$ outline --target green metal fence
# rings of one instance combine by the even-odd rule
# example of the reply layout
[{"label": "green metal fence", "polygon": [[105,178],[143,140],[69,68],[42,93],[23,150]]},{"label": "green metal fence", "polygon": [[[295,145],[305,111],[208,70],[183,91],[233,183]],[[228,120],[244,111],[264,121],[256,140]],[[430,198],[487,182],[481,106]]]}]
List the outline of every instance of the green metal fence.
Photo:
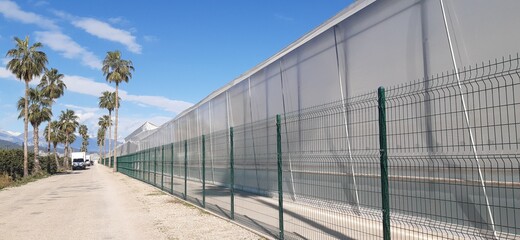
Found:
[{"label": "green metal fence", "polygon": [[449,238],[520,239],[520,60],[517,56],[398,86],[379,89],[367,94],[231,128],[141,151],[118,158],[118,171],[162,189],[222,216],[233,220],[276,238],[284,239],[388,239]]}]

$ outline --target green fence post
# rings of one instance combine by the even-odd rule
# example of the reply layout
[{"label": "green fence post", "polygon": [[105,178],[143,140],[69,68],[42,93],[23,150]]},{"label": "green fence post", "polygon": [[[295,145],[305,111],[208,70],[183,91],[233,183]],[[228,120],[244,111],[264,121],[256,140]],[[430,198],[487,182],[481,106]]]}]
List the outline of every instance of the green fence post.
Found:
[{"label": "green fence post", "polygon": [[155,186],[157,186],[156,176],[157,172],[157,147],[154,147],[154,162],[153,177],[154,175],[153,184]]},{"label": "green fence post", "polygon": [[231,127],[230,130],[230,173],[231,181],[230,185],[231,195],[231,219],[234,220],[234,144],[233,127]]},{"label": "green fence post", "polygon": [[173,193],[174,187],[173,189],[174,183],[174,143],[172,143],[171,146],[171,191],[172,195]]},{"label": "green fence post", "polygon": [[389,197],[388,174],[388,162],[387,147],[386,118],[385,95],[385,89],[382,87],[378,87],[378,104],[379,126],[380,157],[381,181],[382,206],[383,218],[383,236],[385,240],[391,240],[390,229],[390,204]]},{"label": "green fence post", "polygon": [[277,142],[277,156],[278,182],[279,212],[279,239],[284,239],[284,224],[283,215],[284,217],[283,210],[283,185],[282,156],[281,133],[281,118],[279,114],[276,117]]},{"label": "green fence post", "polygon": [[164,144],[161,149],[161,190],[164,190]]},{"label": "green fence post", "polygon": [[187,140],[185,140],[184,145],[185,154],[184,163],[184,200],[188,199],[187,198]]},{"label": "green fence post", "polygon": [[202,204],[203,208],[205,208],[206,190],[206,184],[205,180],[206,170],[205,157],[206,159],[205,146],[205,135],[202,135],[202,185],[202,194],[203,192],[202,199]]},{"label": "green fence post", "polygon": [[134,158],[133,154],[129,154],[127,157],[128,162],[127,162],[126,166],[128,174],[127,172],[127,174],[131,177],[133,177],[133,168],[134,170],[133,163],[133,156]]}]

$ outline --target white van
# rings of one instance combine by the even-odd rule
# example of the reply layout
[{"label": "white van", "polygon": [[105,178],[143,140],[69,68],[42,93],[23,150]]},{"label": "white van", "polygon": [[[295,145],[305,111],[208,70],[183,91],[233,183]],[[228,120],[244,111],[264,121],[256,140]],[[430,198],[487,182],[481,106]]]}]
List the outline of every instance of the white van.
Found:
[{"label": "white van", "polygon": [[86,166],[89,166],[93,165],[91,160],[90,159],[90,155],[86,155],[86,157],[85,162]]},{"label": "white van", "polygon": [[86,158],[86,153],[84,152],[72,152],[71,155],[71,162],[72,170],[81,169],[83,169],[83,171],[86,167],[86,162],[85,164]]}]

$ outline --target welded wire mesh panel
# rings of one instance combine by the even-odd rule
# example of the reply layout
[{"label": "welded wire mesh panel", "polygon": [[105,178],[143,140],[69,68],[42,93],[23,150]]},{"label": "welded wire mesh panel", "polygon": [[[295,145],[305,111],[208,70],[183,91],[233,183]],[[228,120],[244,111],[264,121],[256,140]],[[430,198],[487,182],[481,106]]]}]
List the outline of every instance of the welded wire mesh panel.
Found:
[{"label": "welded wire mesh panel", "polygon": [[164,148],[164,181],[164,187],[163,185],[164,190],[168,192],[173,193],[172,188],[173,190],[173,170],[172,172],[173,166],[173,144],[167,144],[163,146]]},{"label": "welded wire mesh panel", "polygon": [[492,238],[509,239],[518,238],[520,233],[520,162],[519,156],[520,132],[520,93],[519,58],[515,57],[463,69],[459,72],[446,73],[432,78],[387,89],[387,123],[389,154],[389,169],[392,221],[393,233],[405,232],[411,238],[422,236],[450,238]]},{"label": "welded wire mesh panel", "polygon": [[173,180],[173,191],[175,195],[180,196],[184,196],[184,176],[185,171],[184,158],[184,141],[179,141],[174,143],[173,166],[173,171],[174,175]]},{"label": "welded wire mesh panel", "polygon": [[138,169],[138,179],[142,181],[144,181],[144,168],[145,164],[144,157],[144,150],[140,150],[142,151],[137,152],[138,158],[138,166],[137,171]]},{"label": "welded wire mesh panel", "polygon": [[158,147],[155,147],[151,149],[151,176],[152,178],[151,183],[155,186],[157,186],[158,182],[160,185],[160,171],[158,172],[159,169],[158,169],[160,158],[158,157],[159,155],[160,149],[159,151]]},{"label": "welded wire mesh panel", "polygon": [[164,186],[164,168],[163,163],[164,165],[163,158],[163,146],[159,146],[155,149],[157,149],[156,153],[157,165],[156,171],[157,173],[157,185],[159,188],[163,188]]},{"label": "welded wire mesh panel", "polygon": [[234,127],[234,162],[235,184],[235,220],[245,225],[270,236],[274,237],[278,237],[278,202],[272,197],[277,195],[277,174],[276,151],[276,130],[275,119],[269,119]]},{"label": "welded wire mesh panel", "polygon": [[[206,194],[206,208],[216,213],[239,222],[276,238],[283,231],[286,239],[375,239],[383,236],[381,207],[383,190],[380,166],[380,127],[386,126],[388,153],[391,235],[395,239],[435,239],[439,238],[502,239],[520,239],[520,233],[520,66],[520,59],[516,56],[389,88],[386,95],[386,122],[379,122],[377,97],[375,92],[282,115],[279,129],[274,118],[250,123],[246,111],[240,114],[246,124],[233,127],[233,155],[231,155],[231,131],[225,127],[230,121],[217,121],[219,131],[213,133],[210,126],[205,138],[205,164],[202,166],[202,143],[196,127],[187,135],[190,124],[180,120],[176,122],[182,140],[164,148],[146,148],[135,156],[131,154],[119,157],[119,168],[122,173],[135,176],[155,186],[164,186],[164,177],[173,174],[166,182],[174,194],[201,205],[201,195]],[[220,97],[220,109],[210,103],[214,116],[227,116],[226,97]],[[277,166],[278,146],[281,150],[281,172]],[[206,192],[202,188],[202,177],[204,165]],[[280,187],[283,191],[282,199],[277,199]],[[157,142],[154,135],[146,141]]]},{"label": "welded wire mesh panel", "polygon": [[143,180],[148,183],[150,183],[151,178],[150,165],[151,161],[150,157],[150,153],[151,149],[144,149],[142,155],[143,153],[143,170],[144,168],[143,175]]},{"label": "welded wire mesh panel", "polygon": [[283,165],[284,217],[287,237],[292,233],[298,238],[298,236],[310,239],[341,239],[378,238],[382,237],[381,222],[381,196],[379,172],[379,155],[378,132],[377,97],[375,92],[358,97],[311,108],[282,116],[281,122]]},{"label": "welded wire mesh panel", "polygon": [[201,137],[196,137],[188,140],[187,143],[188,149],[187,154],[188,162],[187,160],[188,182],[188,191],[187,196],[190,201],[202,207],[202,178],[201,149]]},{"label": "welded wire mesh panel", "polygon": [[211,151],[207,153],[206,186],[206,208],[217,214],[227,218],[231,217],[230,212],[231,208],[230,191],[230,179],[229,130],[217,131],[206,136],[207,142],[210,146]]}]

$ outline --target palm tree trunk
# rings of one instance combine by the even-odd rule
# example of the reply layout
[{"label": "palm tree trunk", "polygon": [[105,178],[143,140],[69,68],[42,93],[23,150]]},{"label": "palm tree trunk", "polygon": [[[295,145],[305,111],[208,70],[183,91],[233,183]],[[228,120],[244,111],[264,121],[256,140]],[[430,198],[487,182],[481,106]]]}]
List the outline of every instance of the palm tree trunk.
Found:
[{"label": "palm tree trunk", "polygon": [[101,157],[101,162],[104,166],[105,160],[104,161],[105,156],[105,148],[106,138],[104,138],[103,141],[101,154],[102,158]]},{"label": "palm tree trunk", "polygon": [[112,128],[111,128],[112,126],[111,111],[109,111],[109,119],[110,117],[109,126],[109,130],[108,147],[108,157],[111,157],[111,153],[112,149],[111,150],[112,143],[111,145],[112,139]]},{"label": "palm tree trunk", "polygon": [[[101,160],[102,158],[102,146],[100,143],[99,148],[99,156]],[[99,164],[99,159],[98,162]]]},{"label": "palm tree trunk", "polygon": [[51,124],[50,120],[48,125],[47,123],[47,134],[50,136],[47,136],[47,155],[50,155],[51,151]]},{"label": "palm tree trunk", "polygon": [[104,143],[106,142],[106,137],[105,140],[103,143],[103,166],[105,163],[105,158],[107,157],[105,145]]},{"label": "palm tree trunk", "polygon": [[39,126],[35,126],[33,127],[34,131],[33,134],[34,152],[34,163],[33,174],[35,174],[39,172],[41,170],[38,158],[39,152],[39,143],[38,139],[39,131]]},{"label": "palm tree trunk", "polygon": [[114,163],[113,172],[117,172],[117,150],[116,152],[117,146],[117,138],[118,120],[118,109],[119,105],[118,96],[118,85],[116,81],[115,101],[116,102],[115,107],[115,122],[114,141]]},{"label": "palm tree trunk", "polygon": [[65,169],[68,169],[67,159],[68,145],[68,136],[67,134],[65,143],[64,156],[63,165]]},{"label": "palm tree trunk", "polygon": [[54,152],[56,165],[59,170],[59,163],[57,154],[57,150],[56,147],[57,149],[57,144],[54,144]]},{"label": "palm tree trunk", "polygon": [[[50,151],[50,145],[51,139],[50,141],[51,136],[51,132],[50,125],[51,119],[49,119],[47,127],[47,134],[48,132],[47,141],[48,145],[47,152],[49,155]],[[52,103],[49,107],[51,114],[52,112]],[[52,102],[52,99],[51,100]]]},{"label": "palm tree trunk", "polygon": [[29,175],[28,168],[28,149],[27,145],[28,139],[28,107],[29,87],[29,82],[27,79],[25,82],[25,98],[24,103],[25,101],[24,112],[24,161],[24,175],[22,176],[26,177]]}]

